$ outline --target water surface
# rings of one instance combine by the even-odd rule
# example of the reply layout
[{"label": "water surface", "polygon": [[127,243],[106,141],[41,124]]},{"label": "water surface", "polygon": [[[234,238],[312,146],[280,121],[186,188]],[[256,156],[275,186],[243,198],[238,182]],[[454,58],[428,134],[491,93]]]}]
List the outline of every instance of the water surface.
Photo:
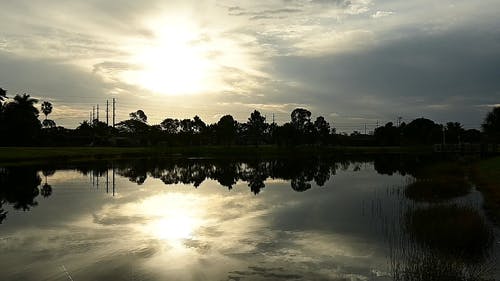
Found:
[{"label": "water surface", "polygon": [[118,162],[100,162],[66,166],[5,167],[0,169],[0,264],[3,280],[485,280],[498,279],[499,271],[495,261],[499,254],[498,231],[485,217],[481,208],[482,196],[471,186],[467,193],[429,200],[422,196],[413,199],[414,189],[408,192],[416,179],[415,168],[423,164],[419,159],[381,156],[371,159],[293,159],[281,160],[147,159]]}]

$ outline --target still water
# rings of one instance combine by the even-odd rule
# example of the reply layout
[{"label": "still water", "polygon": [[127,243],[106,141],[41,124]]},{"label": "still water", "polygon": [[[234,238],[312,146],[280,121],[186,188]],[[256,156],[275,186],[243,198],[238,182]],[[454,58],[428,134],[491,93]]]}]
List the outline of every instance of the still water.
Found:
[{"label": "still water", "polygon": [[[458,177],[468,184],[466,191],[429,194],[428,188],[422,195],[415,191],[418,174],[415,170],[426,163],[416,157],[383,156],[370,159],[299,159],[275,160],[149,159],[114,162],[102,162],[63,166],[54,165],[0,168],[0,280],[306,280],[500,280],[497,259],[500,254],[499,232],[484,215],[481,195],[463,174]],[[419,185],[433,180],[425,179]]]}]

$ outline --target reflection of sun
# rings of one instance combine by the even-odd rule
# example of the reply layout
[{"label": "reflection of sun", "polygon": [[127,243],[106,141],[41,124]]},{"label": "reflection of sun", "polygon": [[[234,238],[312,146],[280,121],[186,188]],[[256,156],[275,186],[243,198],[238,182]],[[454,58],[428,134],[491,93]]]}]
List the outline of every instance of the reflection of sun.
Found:
[{"label": "reflection of sun", "polygon": [[186,239],[192,238],[195,234],[196,230],[202,226],[203,220],[200,208],[201,203],[199,199],[191,195],[180,193],[170,193],[156,196],[149,198],[142,202],[140,207],[146,216],[150,218],[150,222],[142,227],[143,231],[159,239],[166,240],[174,244]]},{"label": "reflection of sun", "polygon": [[196,219],[186,215],[182,214],[176,214],[178,215],[161,218],[157,222],[153,224],[153,234],[160,239],[173,240],[187,239],[191,237],[197,225]]},{"label": "reflection of sun", "polygon": [[129,71],[125,73],[125,79],[130,82],[157,93],[172,95],[179,95],[199,93],[210,88],[214,82],[211,76],[217,67],[216,62],[210,59],[208,55],[210,51],[206,45],[201,42],[201,32],[194,26],[187,23],[163,23],[161,24],[155,24],[152,28],[155,36],[153,40],[133,49],[133,54],[132,63],[138,66],[137,70]]}]

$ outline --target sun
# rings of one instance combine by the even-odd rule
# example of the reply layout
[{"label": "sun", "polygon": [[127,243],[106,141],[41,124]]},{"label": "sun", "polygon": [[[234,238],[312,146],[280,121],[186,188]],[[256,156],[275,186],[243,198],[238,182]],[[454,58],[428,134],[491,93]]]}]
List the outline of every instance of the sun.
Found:
[{"label": "sun", "polygon": [[170,95],[184,95],[201,93],[210,89],[215,82],[213,76],[217,69],[217,64],[214,60],[210,59],[210,47],[202,41],[203,36],[202,32],[194,25],[186,22],[170,22],[168,23],[154,24],[152,29],[153,33],[152,39],[146,41],[134,48],[131,63],[136,66],[136,69],[125,72],[125,80],[131,83],[156,93]]}]

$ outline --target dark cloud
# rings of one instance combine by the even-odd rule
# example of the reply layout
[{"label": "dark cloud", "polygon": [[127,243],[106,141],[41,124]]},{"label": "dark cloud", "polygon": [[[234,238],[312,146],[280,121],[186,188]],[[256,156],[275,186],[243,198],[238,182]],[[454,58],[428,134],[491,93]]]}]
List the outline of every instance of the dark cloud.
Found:
[{"label": "dark cloud", "polygon": [[[411,117],[424,116],[449,119],[453,117],[468,123],[479,123],[482,117],[477,105],[494,103],[500,99],[500,67],[500,32],[481,28],[454,30],[445,33],[422,35],[395,40],[381,44],[374,48],[343,53],[313,57],[288,56],[276,58],[275,63],[277,76],[287,80],[298,81],[311,86],[312,93],[318,101],[314,103],[328,105],[331,110],[348,115],[363,115],[367,117],[387,117],[399,115]],[[459,114],[466,114],[460,118]]]}]

